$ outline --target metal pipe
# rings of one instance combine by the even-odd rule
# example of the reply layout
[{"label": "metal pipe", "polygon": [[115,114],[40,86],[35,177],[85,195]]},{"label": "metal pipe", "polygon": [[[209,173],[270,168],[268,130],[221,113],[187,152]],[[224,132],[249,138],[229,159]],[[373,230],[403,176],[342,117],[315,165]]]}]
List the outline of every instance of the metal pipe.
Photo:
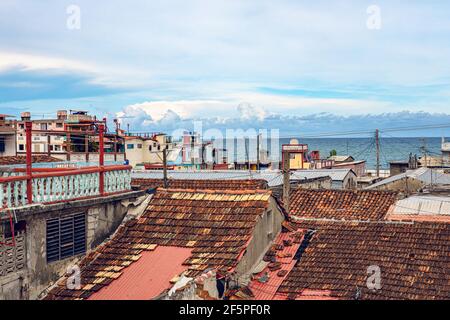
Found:
[{"label": "metal pipe", "polygon": [[32,204],[33,203],[32,194],[33,196],[32,183],[32,176],[31,178],[32,172],[32,123],[31,121],[27,121],[26,123],[25,121],[26,137],[26,165],[27,187],[27,200],[28,204]]},{"label": "metal pipe", "polygon": [[[104,167],[104,125],[100,123],[99,128],[99,165],[101,169],[105,168]],[[104,193],[104,174],[103,170],[101,170],[99,174],[99,190],[101,195],[105,194]]]}]

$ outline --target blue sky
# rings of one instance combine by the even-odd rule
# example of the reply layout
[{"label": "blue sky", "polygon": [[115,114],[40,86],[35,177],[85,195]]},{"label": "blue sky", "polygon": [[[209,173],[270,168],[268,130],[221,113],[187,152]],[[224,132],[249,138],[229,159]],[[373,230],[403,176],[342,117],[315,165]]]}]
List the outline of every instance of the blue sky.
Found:
[{"label": "blue sky", "polygon": [[[268,1],[264,0],[196,1],[167,0],[163,1],[1,0],[0,5],[0,111],[17,115],[20,111],[28,110],[37,115],[47,116],[59,108],[88,109],[100,116],[125,115],[132,118],[122,119],[136,130],[157,130],[189,125],[193,119],[203,119],[210,127],[239,126],[276,127],[287,132],[348,130],[348,126],[368,128],[364,120],[368,113],[375,124],[390,126],[398,120],[408,124],[440,123],[450,120],[450,3],[446,1],[319,1]],[[377,5],[381,11],[381,30],[367,29],[367,7]],[[81,9],[80,29],[70,30],[66,25],[70,15],[66,12],[68,5],[76,5]],[[310,125],[311,114],[317,123]],[[435,134],[445,134],[442,129]]]}]

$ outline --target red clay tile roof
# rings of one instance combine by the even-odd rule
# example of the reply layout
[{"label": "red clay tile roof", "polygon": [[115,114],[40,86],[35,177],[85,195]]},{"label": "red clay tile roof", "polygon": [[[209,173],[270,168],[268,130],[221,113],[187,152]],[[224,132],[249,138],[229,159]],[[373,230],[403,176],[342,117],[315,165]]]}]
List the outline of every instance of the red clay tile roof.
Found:
[{"label": "red clay tile roof", "polygon": [[[22,164],[26,164],[26,156],[2,156],[4,157],[0,157],[0,165],[11,165]],[[63,160],[57,158],[45,155],[33,155],[32,157],[32,161],[33,163],[52,162],[59,162]]]},{"label": "red clay tile roof", "polygon": [[101,289],[89,297],[89,300],[147,300],[155,298],[165,290],[170,288],[170,280],[177,276],[188,268],[183,263],[191,254],[191,249],[187,248],[169,247],[158,246],[152,251],[143,251],[140,259],[124,269],[122,275],[109,285]]},{"label": "red clay tile roof", "polygon": [[[347,222],[313,222],[309,221],[298,224],[301,229],[317,229],[299,261],[278,289],[278,296],[284,295],[286,299],[295,299],[302,298],[302,293],[317,292],[333,298],[352,299],[359,294],[359,299],[450,299],[450,229],[450,224],[421,222],[412,224],[404,224],[388,222],[353,223]],[[381,290],[369,290],[367,286],[369,266],[379,266],[381,271]]]},{"label": "red clay tile roof", "polygon": [[[264,180],[194,180],[184,180],[168,179],[168,188],[182,189],[211,190],[244,190],[267,189],[267,182]],[[133,178],[131,184],[139,186],[142,189],[147,189],[152,188],[163,187],[163,179],[151,179]]]},{"label": "red clay tile roof", "polygon": [[[283,232],[285,233],[280,233],[271,248],[266,254],[263,260],[269,263],[249,284],[248,287],[254,295],[254,300],[274,300],[278,288],[294,266],[296,261],[293,258],[300,245],[303,238],[303,232]],[[277,260],[275,261],[280,263],[279,267],[274,268],[270,263],[272,258]],[[267,281],[259,281],[267,276]]]},{"label": "red clay tile roof", "polygon": [[110,284],[113,280],[121,276],[125,268],[141,258],[144,250],[153,250],[155,246],[168,246],[192,249],[192,255],[183,263],[187,270],[186,276],[198,276],[206,269],[210,267],[218,269],[227,268],[231,269],[236,266],[252,235],[255,225],[268,207],[271,194],[269,190],[205,191],[200,191],[181,189],[158,189],[151,199],[145,212],[140,218],[129,221],[117,231],[112,239],[94,252],[88,255],[81,264],[81,274],[82,290],[66,290],[64,281],[50,292],[46,299],[87,299],[95,292]]},{"label": "red clay tile roof", "polygon": [[335,219],[356,220],[360,219],[365,220],[380,220],[384,218],[391,206],[395,203],[397,196],[395,192],[377,191],[358,191],[336,190],[326,190],[296,189],[291,191],[290,202],[290,213],[294,216],[304,218],[318,218]]}]

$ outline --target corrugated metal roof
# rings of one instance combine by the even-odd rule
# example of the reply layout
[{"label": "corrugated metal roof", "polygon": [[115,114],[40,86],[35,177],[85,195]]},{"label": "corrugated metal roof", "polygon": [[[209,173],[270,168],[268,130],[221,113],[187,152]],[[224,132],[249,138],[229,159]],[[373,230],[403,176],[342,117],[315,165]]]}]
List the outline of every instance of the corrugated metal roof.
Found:
[{"label": "corrugated metal roof", "polygon": [[392,214],[399,215],[445,215],[450,216],[450,197],[428,196],[413,196],[408,198],[397,201],[394,206]]},{"label": "corrugated metal roof", "polygon": [[409,170],[404,173],[393,176],[385,179],[366,188],[367,189],[372,189],[406,178],[406,177],[416,179],[426,184],[446,185],[450,185],[450,175],[437,172],[436,170],[424,167],[413,170]]},{"label": "corrugated metal roof", "polygon": [[[243,170],[208,170],[194,171],[168,170],[168,179],[208,180],[247,179],[262,179],[268,182],[269,187],[272,187],[282,185],[283,181],[282,172],[279,170],[268,170],[257,172],[251,172]],[[319,170],[301,170],[292,172],[291,176],[291,180],[297,180],[312,179],[329,176],[333,181],[343,181],[347,175],[354,171],[350,169],[321,169]],[[148,170],[140,172],[136,171],[132,172],[132,178],[140,178],[163,179],[163,172],[160,170]]]},{"label": "corrugated metal roof", "polygon": [[148,300],[154,298],[160,294],[166,289],[171,287],[170,280],[177,276],[188,268],[182,263],[191,256],[191,249],[187,248],[164,246],[159,246],[153,251],[144,251],[140,259],[124,269],[122,275],[107,286],[90,296],[88,300]]}]

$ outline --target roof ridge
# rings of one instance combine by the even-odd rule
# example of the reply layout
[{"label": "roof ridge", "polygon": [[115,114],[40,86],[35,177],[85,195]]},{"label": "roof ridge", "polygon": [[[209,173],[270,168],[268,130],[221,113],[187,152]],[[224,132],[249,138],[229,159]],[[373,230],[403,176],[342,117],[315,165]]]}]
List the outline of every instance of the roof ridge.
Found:
[{"label": "roof ridge", "polygon": [[240,190],[226,189],[222,190],[216,189],[193,189],[173,188],[156,188],[157,192],[159,191],[171,193],[179,192],[190,193],[197,193],[220,194],[233,194],[237,195],[246,194],[272,194],[272,191],[267,189],[244,189]]}]

